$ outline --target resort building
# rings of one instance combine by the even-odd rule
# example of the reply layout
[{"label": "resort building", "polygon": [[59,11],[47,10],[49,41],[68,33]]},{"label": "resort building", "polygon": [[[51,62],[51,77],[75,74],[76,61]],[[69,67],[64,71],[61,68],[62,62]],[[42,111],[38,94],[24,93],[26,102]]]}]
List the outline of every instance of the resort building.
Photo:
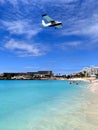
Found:
[{"label": "resort building", "polygon": [[96,76],[97,73],[98,75],[98,67],[92,66],[89,68],[90,67],[85,67],[82,71],[83,74],[85,74],[85,76]]}]

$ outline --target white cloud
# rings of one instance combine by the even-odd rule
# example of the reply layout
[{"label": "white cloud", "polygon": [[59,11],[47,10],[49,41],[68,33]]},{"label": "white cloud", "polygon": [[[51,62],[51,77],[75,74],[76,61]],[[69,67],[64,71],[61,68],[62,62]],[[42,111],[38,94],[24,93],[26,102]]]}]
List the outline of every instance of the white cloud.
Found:
[{"label": "white cloud", "polygon": [[95,23],[90,26],[86,26],[88,27],[84,29],[84,34],[90,37],[90,39],[94,42],[98,40],[98,23]]},{"label": "white cloud", "polygon": [[2,47],[0,47],[0,51],[4,50],[4,48]]},{"label": "white cloud", "polygon": [[4,46],[4,48],[5,48],[12,51],[16,53],[21,57],[34,56],[40,56],[44,54],[45,54],[45,48],[40,45],[36,44],[30,44],[20,41],[16,41],[13,39],[11,39],[11,40],[7,42]]},{"label": "white cloud", "polygon": [[[79,17],[75,17],[71,19],[69,19],[66,21],[67,25],[65,26],[69,26],[67,28],[63,28],[62,32],[59,33],[63,36],[68,36],[73,35],[81,37],[83,36],[84,40],[83,38],[83,42],[81,39],[81,43],[80,46],[78,43],[74,43],[75,46],[75,44],[79,45],[77,47],[79,49],[92,49],[98,47],[98,42],[97,44],[98,40],[98,14],[94,13],[91,17],[83,18],[82,17],[84,16]],[[71,45],[70,43],[69,45]],[[73,46],[73,43],[72,44]]]},{"label": "white cloud", "polygon": [[[30,4],[31,3],[36,2],[36,0],[0,0],[1,3],[4,3],[9,2],[14,5],[20,2],[22,2],[26,4]],[[64,3],[76,2],[78,0],[61,0],[55,1],[57,0],[52,0],[52,2],[66,2]],[[51,2],[51,0],[46,0],[48,1],[44,0],[37,0],[37,2]]]},{"label": "white cloud", "polygon": [[59,45],[55,45],[60,49],[65,50],[68,50],[72,48],[77,49],[83,49],[82,46],[82,42],[78,41],[70,41],[72,42],[68,42],[60,43]]},{"label": "white cloud", "polygon": [[39,33],[42,29],[37,27],[32,26],[30,22],[29,24],[29,21],[21,20],[17,20],[19,21],[11,21],[13,22],[9,21],[2,21],[3,25],[6,27],[6,31],[7,30],[12,34],[19,34],[20,35],[21,34],[25,34],[29,37],[33,36]]},{"label": "white cloud", "polygon": [[[79,1],[77,0],[60,0],[56,1],[58,0],[51,0],[53,1],[49,0],[45,1],[47,0],[40,0],[38,1],[45,2],[53,2],[57,3],[61,2],[65,3],[69,3]],[[35,0],[35,1],[36,1],[37,0]]]},{"label": "white cloud", "polygon": [[80,43],[82,42],[76,42],[78,41],[74,42],[70,42],[66,45],[73,47],[77,47],[82,44]]},{"label": "white cloud", "polygon": [[18,4],[18,0],[0,0],[0,3],[3,4],[7,3],[8,2],[14,6],[16,6]]},{"label": "white cloud", "polygon": [[[73,35],[86,37],[85,45],[83,45],[84,48],[84,46],[90,48],[94,46],[97,46],[98,36],[98,8],[94,6],[97,5],[98,1],[94,2],[93,0],[86,1],[78,0],[51,0],[53,1],[49,0],[1,0],[2,2],[3,3],[8,1],[13,4],[21,2],[31,5],[27,7],[27,10],[32,11],[31,8],[32,4],[34,4],[34,7],[39,7],[42,11],[47,12],[48,12],[48,9],[51,9],[51,11],[49,11],[51,15],[60,20],[63,22],[63,26],[62,30],[58,31],[60,30],[56,31],[61,33],[59,33],[59,35],[68,36]],[[12,34],[24,34],[29,37],[30,37],[37,34],[41,31],[41,28],[35,27],[34,28],[33,23],[31,24],[29,20],[17,20],[19,21],[13,21],[11,22],[7,21],[3,21],[3,23],[7,30]],[[81,45],[76,45],[77,43],[73,41],[71,47],[82,47],[82,42],[81,41]],[[24,11],[19,10],[20,13],[19,14],[23,19],[23,15]],[[55,10],[57,7],[58,12],[55,12]],[[69,2],[73,2],[72,4],[68,4],[66,3],[71,3]],[[62,4],[59,4],[59,2],[62,2]],[[51,7],[55,7],[54,9]],[[37,14],[36,10],[35,13]],[[53,3],[54,1],[55,3],[55,4]],[[29,18],[30,17],[26,18],[29,19]],[[49,2],[49,7],[48,5]],[[38,18],[37,20],[39,21]],[[67,46],[69,46],[68,44]],[[46,4],[43,4],[44,3]],[[66,4],[63,4],[64,3]],[[47,8],[48,7],[50,8]]]},{"label": "white cloud", "polygon": [[35,66],[27,66],[23,68],[27,69],[39,69],[41,67]]},{"label": "white cloud", "polygon": [[2,4],[6,1],[4,0],[0,0],[0,4],[1,2]]},{"label": "white cloud", "polygon": [[[98,6],[98,1],[94,2],[93,0],[85,1],[81,1],[79,0],[79,1],[78,0],[75,4],[69,5],[67,7],[69,12],[68,13],[70,14],[66,14],[64,18],[65,22],[63,23],[66,23],[66,27],[64,32],[66,35],[69,34],[82,34],[86,35],[89,34],[87,35],[91,34],[92,33],[93,35],[93,31],[95,31],[94,33],[95,35],[96,29],[92,30],[91,32],[91,28],[95,26],[97,24],[98,26],[98,11],[97,4]],[[66,8],[66,5],[65,5],[61,8],[65,8],[64,7]],[[79,5],[78,4],[78,3],[80,1],[80,3],[83,3]],[[97,33],[98,35],[98,31],[97,29]],[[67,11],[66,9],[66,11],[65,14]],[[90,33],[89,32],[90,30]]]},{"label": "white cloud", "polygon": [[[98,46],[97,42],[94,42],[94,40],[90,41],[89,40],[85,40],[83,41],[74,41],[61,43],[58,45],[56,45],[56,47],[65,51],[66,50],[67,51],[68,49],[68,52],[71,48],[73,51],[77,49],[78,50],[92,50],[96,48],[98,48]],[[92,41],[93,41],[93,42],[92,43]]]},{"label": "white cloud", "polygon": [[3,3],[1,4],[9,2],[10,3],[13,5],[15,5],[19,3],[17,2],[22,2],[20,1],[25,2],[29,0],[23,0],[25,1],[21,0],[0,0],[0,3]]}]

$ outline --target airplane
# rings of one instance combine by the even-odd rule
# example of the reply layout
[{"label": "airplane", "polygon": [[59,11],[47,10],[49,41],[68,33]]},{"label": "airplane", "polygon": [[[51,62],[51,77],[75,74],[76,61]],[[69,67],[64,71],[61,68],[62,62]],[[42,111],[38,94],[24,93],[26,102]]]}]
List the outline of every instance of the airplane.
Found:
[{"label": "airplane", "polygon": [[41,16],[45,19],[47,19],[45,20],[49,23],[45,23],[44,19],[43,21],[42,19],[42,25],[45,27],[49,27],[62,28],[62,22],[56,21],[51,18],[46,14],[44,14]]}]

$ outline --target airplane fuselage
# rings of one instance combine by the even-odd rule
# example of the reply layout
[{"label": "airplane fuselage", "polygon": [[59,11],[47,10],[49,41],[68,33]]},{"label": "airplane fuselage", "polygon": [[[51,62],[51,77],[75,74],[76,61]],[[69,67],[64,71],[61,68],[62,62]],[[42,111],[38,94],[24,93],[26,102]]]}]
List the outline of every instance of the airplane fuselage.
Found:
[{"label": "airplane fuselage", "polygon": [[42,25],[45,27],[55,27],[61,25],[62,25],[62,23],[58,21],[50,21],[49,23],[45,23],[45,22],[46,21],[42,20]]},{"label": "airplane fuselage", "polygon": [[48,26],[51,27],[61,25],[63,24],[60,22],[54,22],[56,23],[52,23]]},{"label": "airplane fuselage", "polygon": [[47,22],[46,24],[44,20],[42,20],[42,25],[45,27],[51,27],[62,28],[62,22],[58,21],[56,21],[48,16],[47,14],[43,14],[42,16]]}]

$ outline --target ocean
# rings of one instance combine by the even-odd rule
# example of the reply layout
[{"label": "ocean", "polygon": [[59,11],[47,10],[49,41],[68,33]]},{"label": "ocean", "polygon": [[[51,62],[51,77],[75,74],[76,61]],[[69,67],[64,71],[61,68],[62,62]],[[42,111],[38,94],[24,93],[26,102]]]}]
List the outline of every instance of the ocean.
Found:
[{"label": "ocean", "polygon": [[95,94],[91,92],[88,86],[89,86],[87,82],[79,82],[78,84],[74,83],[70,84],[70,82],[65,80],[12,80],[1,80],[0,83],[0,130],[98,130],[98,99],[98,95]]}]

